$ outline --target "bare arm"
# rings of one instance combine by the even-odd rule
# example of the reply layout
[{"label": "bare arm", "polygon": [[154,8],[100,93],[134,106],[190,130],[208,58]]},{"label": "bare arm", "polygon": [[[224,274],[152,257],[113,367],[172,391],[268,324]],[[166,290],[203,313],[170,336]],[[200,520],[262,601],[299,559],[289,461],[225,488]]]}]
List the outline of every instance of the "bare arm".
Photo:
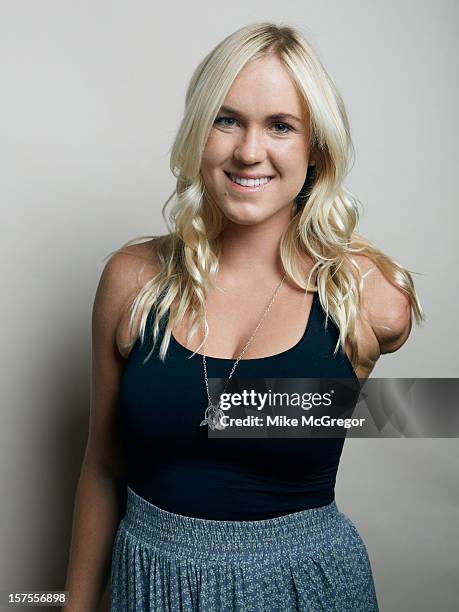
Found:
[{"label": "bare arm", "polygon": [[354,259],[357,263],[364,277],[362,297],[362,304],[363,316],[369,323],[373,333],[378,342],[380,354],[392,353],[401,348],[408,338],[411,330],[411,309],[409,300],[402,290],[389,283],[379,269],[367,257],[355,255]]},{"label": "bare arm", "polygon": [[140,260],[125,253],[117,253],[106,263],[97,289],[92,316],[92,358],[90,422],[88,439],[75,498],[71,546],[67,573],[66,588],[69,592],[69,603],[65,608],[65,612],[96,612],[110,576],[112,548],[116,531],[125,509],[125,470],[116,423],[116,406],[119,385],[125,361],[117,347],[116,338],[118,326],[131,300],[140,288]]}]

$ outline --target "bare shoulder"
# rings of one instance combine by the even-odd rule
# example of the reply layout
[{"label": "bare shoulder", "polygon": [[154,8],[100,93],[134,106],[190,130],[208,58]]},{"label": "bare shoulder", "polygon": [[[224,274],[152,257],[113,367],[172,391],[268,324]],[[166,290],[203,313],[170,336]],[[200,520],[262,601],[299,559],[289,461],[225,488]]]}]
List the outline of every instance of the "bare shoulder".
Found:
[{"label": "bare shoulder", "polygon": [[156,256],[153,239],[143,243],[126,246],[114,252],[106,263],[102,272],[99,287],[103,289],[113,303],[119,307],[125,304],[133,294],[137,294],[141,287],[157,273],[159,269],[159,263]]},{"label": "bare shoulder", "polygon": [[144,242],[121,247],[121,248],[114,252],[107,264],[114,268],[118,274],[120,274],[129,279],[134,274],[135,276],[145,274],[148,276],[158,271],[159,267],[156,245],[157,238],[153,238]]},{"label": "bare shoulder", "polygon": [[379,344],[381,354],[394,352],[404,344],[409,336],[411,329],[411,305],[408,296],[399,288],[387,280],[383,273],[369,257],[361,255],[351,257],[356,265],[363,280],[361,299],[362,316],[366,318]]},{"label": "bare shoulder", "polygon": [[112,312],[110,319],[115,322],[114,334],[118,350],[122,357],[127,358],[128,352],[126,346],[131,340],[128,335],[128,327],[130,314],[129,308],[141,288],[159,272],[160,266],[155,247],[155,238],[145,242],[122,247],[111,255],[103,270],[99,284],[98,292],[104,295],[103,301]]}]

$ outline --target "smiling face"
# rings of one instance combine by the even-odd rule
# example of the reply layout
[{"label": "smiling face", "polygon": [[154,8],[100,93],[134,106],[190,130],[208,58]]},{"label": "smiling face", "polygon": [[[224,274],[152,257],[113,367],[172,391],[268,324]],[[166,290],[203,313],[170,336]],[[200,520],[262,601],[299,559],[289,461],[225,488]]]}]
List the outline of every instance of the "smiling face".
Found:
[{"label": "smiling face", "polygon": [[[254,225],[275,216],[289,221],[294,201],[306,178],[310,145],[309,116],[285,68],[277,57],[271,56],[247,64],[235,79],[215,120],[203,152],[201,171],[206,190],[228,220],[236,224]],[[239,180],[240,185],[233,181],[237,177],[261,177],[261,184]]]}]

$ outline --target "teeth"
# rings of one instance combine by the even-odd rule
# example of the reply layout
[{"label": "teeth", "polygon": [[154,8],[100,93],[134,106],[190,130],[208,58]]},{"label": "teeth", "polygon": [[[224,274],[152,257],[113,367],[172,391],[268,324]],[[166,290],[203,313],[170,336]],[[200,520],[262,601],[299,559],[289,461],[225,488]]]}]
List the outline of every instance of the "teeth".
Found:
[{"label": "teeth", "polygon": [[232,181],[243,186],[248,186],[250,187],[262,185],[267,183],[270,181],[270,177],[264,177],[260,179],[249,179],[241,178],[235,175],[231,174],[230,173],[230,177]]}]

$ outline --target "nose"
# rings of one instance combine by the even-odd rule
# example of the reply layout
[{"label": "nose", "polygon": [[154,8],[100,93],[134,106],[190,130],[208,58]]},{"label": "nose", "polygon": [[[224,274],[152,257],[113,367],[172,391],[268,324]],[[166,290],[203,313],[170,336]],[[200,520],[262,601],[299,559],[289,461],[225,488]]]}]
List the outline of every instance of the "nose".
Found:
[{"label": "nose", "polygon": [[263,134],[255,127],[247,130],[235,148],[234,153],[234,157],[242,164],[248,165],[260,162],[264,160],[266,156],[266,150],[263,138]]}]

